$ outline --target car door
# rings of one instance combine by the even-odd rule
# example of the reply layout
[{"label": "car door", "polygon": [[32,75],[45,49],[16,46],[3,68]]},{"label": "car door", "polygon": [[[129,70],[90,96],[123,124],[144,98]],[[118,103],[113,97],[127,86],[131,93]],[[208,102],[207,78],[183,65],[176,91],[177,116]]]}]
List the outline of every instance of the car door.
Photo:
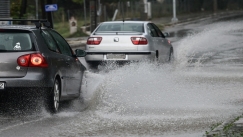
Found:
[{"label": "car door", "polygon": [[69,45],[63,37],[58,33],[52,30],[51,29],[50,33],[56,41],[58,48],[63,56],[62,58],[64,62],[63,65],[64,70],[65,68],[65,74],[63,77],[64,83],[63,87],[65,88],[63,89],[67,94],[72,95],[70,94],[75,95],[80,93],[82,76],[81,64],[77,57],[75,56],[74,55],[72,50]]},{"label": "car door", "polygon": [[158,48],[157,46],[159,53],[160,57],[162,57],[162,60],[167,61],[169,60],[170,50],[171,46],[170,44],[161,31],[155,24],[151,23],[151,24],[155,30],[158,35],[157,36]]},{"label": "car door", "polygon": [[150,35],[151,41],[154,43],[151,43],[153,44],[149,43],[153,48],[154,51],[158,50],[158,41],[160,40],[158,34],[155,29],[151,23],[148,23],[147,26],[147,30],[149,37]]}]

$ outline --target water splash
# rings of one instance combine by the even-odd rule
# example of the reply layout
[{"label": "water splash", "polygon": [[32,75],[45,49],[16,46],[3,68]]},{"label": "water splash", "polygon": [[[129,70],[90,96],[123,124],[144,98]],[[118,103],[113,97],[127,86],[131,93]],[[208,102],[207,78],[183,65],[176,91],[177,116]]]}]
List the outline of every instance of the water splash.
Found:
[{"label": "water splash", "polygon": [[227,51],[232,49],[241,48],[241,46],[243,42],[239,37],[241,37],[242,27],[242,21],[240,22],[223,22],[215,24],[211,24],[206,26],[202,26],[205,28],[200,32],[196,33],[193,33],[190,35],[181,40],[177,46],[175,48],[175,57],[179,67],[181,68],[190,65],[194,65],[198,66],[198,65],[203,63],[212,57],[224,51]]},{"label": "water splash", "polygon": [[[211,58],[218,54],[231,49],[238,48],[240,42],[239,37],[241,22],[226,22],[217,24],[209,25],[201,32],[193,34],[181,40],[175,48],[175,54],[176,62],[169,64],[157,64],[150,62],[135,62],[121,66],[113,64],[108,64],[99,67],[99,72],[95,73],[88,73],[86,78],[87,84],[83,92],[85,103],[88,103],[88,110],[80,114],[78,118],[63,127],[57,127],[58,131],[52,134],[62,136],[73,136],[77,135],[82,136],[174,136],[181,135],[182,132],[186,132],[185,136],[201,136],[211,125],[242,114],[242,83],[243,73],[241,68],[233,66],[223,66],[204,67],[203,61]],[[191,57],[196,58],[200,58],[197,62],[188,62]],[[238,34],[233,37],[232,34]]]}]

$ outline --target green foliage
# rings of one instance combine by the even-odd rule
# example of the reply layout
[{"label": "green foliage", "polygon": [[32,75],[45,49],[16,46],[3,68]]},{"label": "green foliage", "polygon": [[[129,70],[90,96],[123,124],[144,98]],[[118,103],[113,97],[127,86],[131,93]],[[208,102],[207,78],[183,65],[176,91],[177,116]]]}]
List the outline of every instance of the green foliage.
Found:
[{"label": "green foliage", "polygon": [[10,3],[11,7],[10,5],[10,13],[12,18],[18,18],[20,13],[20,6],[21,8],[20,4],[21,6],[21,1],[19,0],[11,0]]},{"label": "green foliage", "polygon": [[79,37],[84,37],[84,36],[87,37],[85,36],[89,36],[80,30],[82,29],[78,29],[78,31],[76,33],[70,34],[66,37],[68,38]]},{"label": "green foliage", "polygon": [[83,25],[83,22],[82,21],[78,21],[78,29],[76,33],[72,34],[70,34],[70,32],[69,23],[67,22],[62,22],[54,23],[54,29],[61,34],[64,38],[78,37],[89,36],[80,30],[82,29],[80,27],[82,23]]},{"label": "green foliage", "polygon": [[82,4],[84,1],[85,0],[71,0],[75,3]]},{"label": "green foliage", "polygon": [[243,116],[239,116],[235,118],[235,119],[228,123],[224,125],[222,130],[218,131],[212,132],[215,128],[222,124],[223,123],[218,123],[214,125],[211,127],[211,131],[205,131],[205,135],[211,137],[223,137],[221,136],[230,137],[243,137],[243,131],[240,129],[235,128],[234,125],[235,125],[234,122],[240,119]]},{"label": "green foliage", "polygon": [[108,4],[122,2],[126,2],[130,1],[130,2],[134,1],[138,2],[136,1],[142,1],[140,0],[101,0],[101,3],[105,3]]}]

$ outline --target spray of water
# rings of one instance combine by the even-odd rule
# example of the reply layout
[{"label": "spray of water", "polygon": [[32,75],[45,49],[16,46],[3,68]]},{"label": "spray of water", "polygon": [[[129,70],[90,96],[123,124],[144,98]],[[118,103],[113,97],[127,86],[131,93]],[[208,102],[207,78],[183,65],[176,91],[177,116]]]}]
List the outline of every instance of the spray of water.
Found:
[{"label": "spray of water", "polygon": [[179,68],[184,67],[190,65],[188,64],[196,63],[193,65],[198,66],[200,63],[200,65],[206,60],[224,51],[228,51],[229,50],[238,48],[242,48],[242,46],[241,46],[243,42],[240,38],[242,35],[242,21],[240,22],[223,22],[215,24],[211,24],[206,26],[202,26],[204,27],[203,31],[195,34],[192,33],[192,34],[186,37],[180,41],[178,46],[176,46],[175,55],[177,60],[177,64]]},{"label": "spray of water", "polygon": [[[175,49],[175,62],[170,64],[156,64],[152,62],[137,62],[118,66],[115,64],[109,64],[99,67],[98,73],[87,73],[86,81],[87,83],[83,90],[84,103],[88,106],[86,111],[80,114],[79,118],[62,128],[58,127],[61,132],[57,135],[68,136],[76,135],[85,136],[110,136],[168,136],[179,133],[185,132],[192,133],[194,137],[196,132],[200,132],[201,134],[213,124],[222,122],[228,119],[239,115],[242,111],[242,80],[243,74],[241,70],[237,68],[226,68],[221,66],[209,67],[204,68],[200,60],[197,61],[197,65],[193,67],[188,67],[190,57],[197,58],[205,57],[210,58],[222,51],[229,50],[233,48],[239,48],[239,36],[232,36],[231,34],[238,34],[242,22],[227,22],[207,26],[207,28],[201,32],[187,37],[181,40]],[[73,127],[67,129],[65,127]]]}]

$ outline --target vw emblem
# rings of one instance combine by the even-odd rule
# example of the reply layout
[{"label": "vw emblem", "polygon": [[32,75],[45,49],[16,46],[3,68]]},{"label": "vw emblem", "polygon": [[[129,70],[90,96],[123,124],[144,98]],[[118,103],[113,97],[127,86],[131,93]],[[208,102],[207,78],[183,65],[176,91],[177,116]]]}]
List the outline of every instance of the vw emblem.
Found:
[{"label": "vw emblem", "polygon": [[115,37],[114,40],[114,42],[119,42],[119,38],[117,37]]},{"label": "vw emblem", "polygon": [[19,70],[20,70],[20,66],[17,66],[16,69]]}]

